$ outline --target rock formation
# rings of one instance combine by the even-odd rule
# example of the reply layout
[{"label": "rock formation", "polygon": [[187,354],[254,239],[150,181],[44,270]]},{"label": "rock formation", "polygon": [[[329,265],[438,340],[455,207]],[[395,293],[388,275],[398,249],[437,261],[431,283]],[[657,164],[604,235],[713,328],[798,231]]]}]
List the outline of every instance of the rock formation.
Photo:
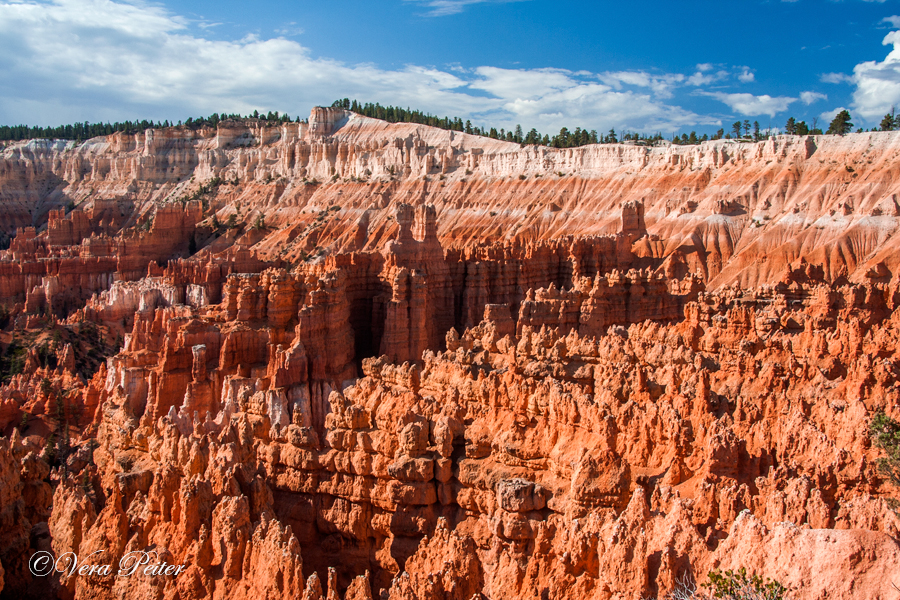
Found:
[{"label": "rock formation", "polygon": [[[756,144],[721,141],[693,147],[592,146],[567,150],[527,147],[409,124],[390,125],[337,109],[314,109],[308,123],[223,122],[216,131],[175,128],[73,143],[29,141],[0,149],[0,205],[15,236],[0,257],[0,427],[0,598],[302,598],[307,599],[662,598],[686,582],[704,582],[709,571],[741,568],[784,584],[791,599],[887,598],[900,569],[900,520],[894,510],[898,491],[879,469],[868,426],[879,411],[900,420],[900,294],[894,236],[898,215],[893,178],[897,133],[775,138]],[[33,575],[28,562],[38,551],[117,567],[146,554],[178,571]]]}]

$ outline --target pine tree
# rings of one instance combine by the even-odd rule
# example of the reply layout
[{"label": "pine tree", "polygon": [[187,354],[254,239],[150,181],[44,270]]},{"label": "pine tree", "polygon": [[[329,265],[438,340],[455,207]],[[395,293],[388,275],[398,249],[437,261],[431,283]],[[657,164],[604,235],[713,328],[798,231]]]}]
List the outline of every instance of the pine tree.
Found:
[{"label": "pine tree", "polygon": [[850,112],[845,109],[837,113],[837,114],[831,122],[827,131],[826,134],[840,135],[842,136],[852,131],[853,123],[850,121],[851,117]]},{"label": "pine tree", "polygon": [[885,115],[881,122],[880,127],[881,131],[891,131],[895,129],[897,125],[897,118],[895,114],[895,109],[892,105],[891,112]]},{"label": "pine tree", "polygon": [[795,119],[791,116],[787,121],[785,127],[785,132],[789,135],[795,135],[797,131],[797,125]]},{"label": "pine tree", "polygon": [[742,130],[742,125],[740,121],[737,121],[732,124],[732,130],[734,134],[734,138],[736,139],[740,139]]}]

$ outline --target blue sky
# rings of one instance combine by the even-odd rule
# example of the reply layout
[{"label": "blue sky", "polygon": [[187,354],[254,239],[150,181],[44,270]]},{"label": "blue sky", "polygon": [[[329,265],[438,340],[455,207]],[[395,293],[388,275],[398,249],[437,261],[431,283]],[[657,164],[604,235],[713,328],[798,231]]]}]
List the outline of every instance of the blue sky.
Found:
[{"label": "blue sky", "polygon": [[311,106],[343,97],[412,107],[438,114],[468,118],[477,124],[509,128],[518,123],[551,134],[562,126],[651,132],[714,131],[739,119],[758,120],[763,128],[781,126],[789,116],[826,123],[836,110],[849,108],[857,126],[874,127],[891,105],[900,103],[900,19],[900,0],[823,0],[568,2],[537,0],[355,0],[254,2],[195,0],[148,3],[101,0],[0,0],[0,123],[50,125],[83,120],[179,119],[219,112],[279,111],[306,116]]}]

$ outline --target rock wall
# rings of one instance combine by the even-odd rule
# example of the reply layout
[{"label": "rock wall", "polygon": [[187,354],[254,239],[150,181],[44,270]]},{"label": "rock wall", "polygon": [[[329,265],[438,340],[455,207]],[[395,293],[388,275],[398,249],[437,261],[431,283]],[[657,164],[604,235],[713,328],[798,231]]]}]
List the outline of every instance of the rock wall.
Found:
[{"label": "rock wall", "polygon": [[[720,141],[690,148],[599,146],[565,150],[525,147],[407,124],[390,125],[334,109],[315,109],[308,123],[224,122],[217,131],[177,129],[71,144],[32,142],[7,146],[0,153],[0,208],[19,229],[0,262],[0,598],[302,598],[307,599],[660,598],[716,569],[740,568],[783,583],[791,599],[887,598],[900,563],[900,520],[892,508],[897,490],[878,468],[868,426],[879,411],[900,420],[900,285],[893,274],[892,133],[774,139],[757,144]],[[115,564],[137,550],[185,568],[176,575],[123,577],[61,573],[43,579],[29,575],[27,559],[40,550]],[[823,218],[848,225],[830,238]],[[836,197],[843,204],[826,218],[821,211]]]},{"label": "rock wall", "polygon": [[[0,196],[7,233],[51,219],[51,243],[75,241],[87,231],[77,216],[71,226],[62,227],[54,209],[72,201],[80,208],[109,202],[120,204],[121,212],[143,214],[154,203],[193,197],[208,185],[207,202],[222,223],[233,213],[249,226],[261,214],[273,230],[259,242],[261,251],[293,260],[318,248],[334,251],[382,248],[399,226],[393,219],[398,204],[434,205],[441,226],[434,232],[445,246],[490,241],[547,241],[569,234],[590,235],[622,231],[636,239],[649,230],[638,254],[671,260],[683,274],[699,271],[712,287],[737,282],[746,287],[776,282],[784,267],[801,258],[825,267],[829,281],[842,275],[861,282],[872,269],[896,272],[895,234],[900,213],[896,197],[900,188],[893,162],[900,134],[883,132],[837,136],[777,136],[755,143],[721,140],[691,146],[647,147],[623,144],[557,149],[514,144],[412,124],[389,124],[338,109],[315,109],[308,122],[268,126],[263,121],[226,121],[214,129],[169,128],[132,135],[119,134],[78,144],[37,140],[7,145],[0,152]],[[100,226],[116,225],[113,214]],[[622,205],[627,213],[620,223]]]}]

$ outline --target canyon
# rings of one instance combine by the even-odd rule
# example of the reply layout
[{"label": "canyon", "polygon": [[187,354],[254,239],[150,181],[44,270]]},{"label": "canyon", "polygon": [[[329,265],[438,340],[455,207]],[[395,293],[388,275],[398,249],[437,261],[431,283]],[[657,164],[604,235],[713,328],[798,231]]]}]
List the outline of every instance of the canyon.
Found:
[{"label": "canyon", "polygon": [[[900,132],[714,141],[692,146],[611,144],[562,149],[528,146],[408,123],[387,123],[335,108],[314,108],[307,122],[224,121],[215,129],[169,128],[75,142],[37,139],[0,145],[0,227],[9,247],[0,252],[0,429],[0,598],[302,598],[306,600],[567,598],[639,600],[706,582],[708,572],[740,569],[782,583],[788,599],[894,598],[900,581],[898,490],[877,465],[884,452],[871,441],[870,423],[879,412],[900,421],[900,247]],[[38,551],[114,565],[138,551],[185,568],[176,575],[33,574],[28,562]]]}]

